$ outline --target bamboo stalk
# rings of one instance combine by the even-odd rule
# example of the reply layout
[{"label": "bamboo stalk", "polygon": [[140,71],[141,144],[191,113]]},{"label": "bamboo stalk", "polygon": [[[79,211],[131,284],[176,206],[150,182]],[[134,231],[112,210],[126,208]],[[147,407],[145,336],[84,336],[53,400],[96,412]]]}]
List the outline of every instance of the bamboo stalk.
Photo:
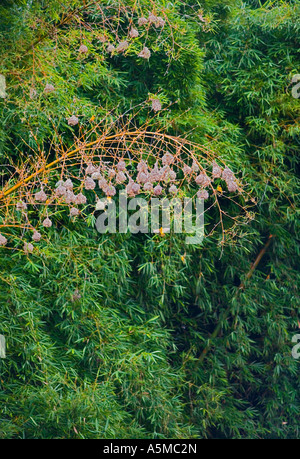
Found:
[{"label": "bamboo stalk", "polygon": [[[202,363],[207,354],[210,349],[212,344],[212,340],[214,340],[219,334],[221,330],[223,323],[227,318],[230,314],[231,306],[229,306],[221,315],[221,317],[216,327],[212,333],[210,337],[209,341],[207,345],[202,352],[197,362],[197,367]],[[246,282],[252,277],[253,273],[259,264],[269,247],[272,241],[273,235],[271,234],[268,239],[265,245],[261,250],[246,276],[244,281],[239,286],[234,296],[237,297],[240,291],[245,288]]]}]

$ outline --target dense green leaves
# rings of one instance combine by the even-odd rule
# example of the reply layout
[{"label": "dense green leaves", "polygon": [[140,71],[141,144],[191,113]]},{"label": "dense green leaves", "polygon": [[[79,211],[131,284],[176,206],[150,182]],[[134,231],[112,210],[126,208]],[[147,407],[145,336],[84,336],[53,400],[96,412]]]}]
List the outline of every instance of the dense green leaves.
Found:
[{"label": "dense green leaves", "polygon": [[[299,100],[291,96],[291,78],[299,69],[299,1],[273,2],[206,1],[202,6],[177,2],[155,2],[156,13],[165,15],[169,21],[163,29],[154,28],[132,40],[125,54],[109,54],[99,37],[105,32],[109,41],[117,44],[115,29],[110,29],[97,8],[82,9],[82,2],[53,0],[49,2],[8,2],[1,5],[2,64],[0,72],[6,76],[8,97],[0,100],[0,143],[1,173],[5,182],[10,164],[20,164],[43,151],[51,151],[56,141],[69,148],[81,131],[68,126],[66,119],[76,112],[82,130],[90,128],[90,118],[115,120],[126,111],[138,126],[146,122],[150,127],[185,136],[215,151],[246,183],[256,203],[251,209],[256,215],[247,225],[241,224],[227,234],[224,245],[220,228],[200,246],[186,246],[182,235],[99,235],[93,227],[80,222],[70,223],[63,214],[56,216],[49,240],[43,239],[34,254],[28,256],[18,249],[0,248],[0,332],[7,340],[7,359],[0,359],[0,438],[299,438],[299,361],[291,357],[292,338],[299,330],[299,171],[297,163],[299,144]],[[135,2],[103,2],[104,17],[109,18],[109,8],[120,11],[121,25],[117,37],[122,40],[130,18],[126,12]],[[134,14],[135,20],[153,9],[152,1],[143,0]],[[164,109],[156,114],[150,109],[149,98],[156,93]],[[145,40],[152,53],[149,61],[137,57]],[[251,267],[272,234],[272,241],[253,273]],[[210,231],[217,217],[212,209],[205,220]],[[231,216],[235,205],[224,199],[224,211]],[[77,52],[82,42],[88,46],[88,54],[83,56]],[[45,84],[52,84],[56,90],[45,95]],[[82,21],[81,28],[71,15],[75,10]]]}]

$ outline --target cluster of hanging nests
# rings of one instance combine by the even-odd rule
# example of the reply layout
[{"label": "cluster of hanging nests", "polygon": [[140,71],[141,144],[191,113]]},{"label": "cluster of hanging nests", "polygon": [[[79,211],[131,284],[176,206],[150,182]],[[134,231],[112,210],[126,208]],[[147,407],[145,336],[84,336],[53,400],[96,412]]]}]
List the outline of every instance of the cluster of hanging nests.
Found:
[{"label": "cluster of hanging nests", "polygon": [[[29,205],[43,204],[47,207],[51,203],[69,206],[70,217],[78,217],[81,213],[79,206],[88,203],[87,196],[91,191],[95,193],[96,201],[100,204],[100,196],[112,199],[120,190],[125,189],[128,196],[133,197],[144,193],[147,197],[178,196],[181,185],[185,179],[193,189],[197,198],[207,200],[210,196],[210,190],[214,190],[213,182],[217,179],[225,182],[229,193],[241,192],[234,173],[227,166],[222,167],[212,160],[210,170],[201,169],[195,160],[190,165],[180,160],[174,155],[167,152],[160,160],[151,165],[144,159],[135,162],[122,158],[114,164],[108,161],[103,161],[99,163],[87,162],[81,178],[62,177],[52,190],[48,185],[42,184],[39,190],[34,191],[26,202],[21,199],[16,203],[16,211],[26,214]],[[41,233],[33,228],[32,242],[39,242],[42,237]],[[50,228],[53,223],[48,216],[41,221],[41,225],[45,228]],[[24,247],[25,253],[31,253],[34,249],[33,244],[25,242]],[[8,241],[6,237],[0,234],[0,246],[6,245]],[[96,202],[96,210],[104,207],[98,207]],[[218,188],[223,191],[219,184]]]},{"label": "cluster of hanging nests", "polygon": [[[229,193],[241,192],[234,174],[227,166],[223,167],[219,166],[216,161],[211,161],[210,167],[206,169],[200,167],[195,160],[189,165],[170,153],[165,153],[161,160],[149,163],[145,159],[140,159],[134,163],[130,160],[121,158],[114,164],[107,162],[100,161],[100,163],[86,162],[84,173],[79,177],[66,176],[62,174],[61,178],[52,189],[48,184],[42,182],[38,190],[31,188],[29,192],[20,194],[15,209],[29,222],[28,213],[28,206],[36,210],[38,205],[43,205],[46,212],[40,223],[43,228],[49,228],[54,224],[48,215],[48,206],[53,204],[58,205],[64,205],[69,207],[70,217],[74,218],[82,214],[80,206],[87,204],[87,196],[89,192],[94,192],[97,200],[96,209],[101,209],[99,196],[99,192],[108,199],[112,199],[120,189],[125,188],[128,197],[134,197],[143,193],[148,196],[159,197],[165,195],[174,197],[178,195],[180,190],[180,184],[185,180],[196,189],[197,198],[207,200],[210,196],[210,191],[214,191],[213,183],[216,178],[225,181]],[[104,34],[99,37],[99,41],[105,45],[106,52],[111,55],[125,53],[128,49],[132,40],[140,36],[139,28],[164,28],[166,20],[152,12],[146,17],[139,17],[136,25],[131,24],[127,31],[127,36],[113,45]],[[24,249],[25,253],[31,253],[34,249],[32,242],[36,243],[42,239],[42,234],[29,223],[30,228],[33,232],[31,242],[25,242]],[[162,109],[162,105],[158,97],[151,97],[150,101],[152,110],[158,112]],[[151,58],[151,51],[144,45],[138,56],[147,60]],[[81,44],[78,50],[79,58],[90,53],[87,44]],[[74,114],[67,118],[68,125],[72,127],[79,124],[79,118]],[[44,94],[55,93],[56,89],[52,83],[47,83],[44,87]],[[0,246],[5,246],[8,242],[6,237],[0,233]],[[36,89],[30,88],[30,97],[34,98],[37,94]],[[223,191],[219,184],[218,189]]]}]

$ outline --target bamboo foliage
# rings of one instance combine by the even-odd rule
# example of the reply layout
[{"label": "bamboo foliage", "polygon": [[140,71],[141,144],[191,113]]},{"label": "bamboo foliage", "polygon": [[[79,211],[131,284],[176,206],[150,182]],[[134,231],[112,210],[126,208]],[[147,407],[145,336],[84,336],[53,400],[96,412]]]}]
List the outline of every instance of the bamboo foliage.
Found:
[{"label": "bamboo foliage", "polygon": [[[6,358],[0,358],[0,438],[299,438],[299,361],[292,356],[293,339],[299,333],[299,100],[292,96],[293,75],[299,72],[299,1],[255,1],[153,2],[149,0],[125,0],[121,2],[62,0],[0,2],[1,73],[6,78],[5,97],[0,99],[0,334],[5,337]],[[210,196],[205,200],[205,238],[202,245],[186,245],[182,234],[100,234],[95,229],[97,199],[131,185],[127,173],[138,187],[131,188],[150,199],[159,184],[161,196]],[[151,173],[167,173],[166,180],[150,183],[144,191],[144,181]],[[99,187],[99,173],[114,188]],[[83,204],[68,202],[75,194]]]}]

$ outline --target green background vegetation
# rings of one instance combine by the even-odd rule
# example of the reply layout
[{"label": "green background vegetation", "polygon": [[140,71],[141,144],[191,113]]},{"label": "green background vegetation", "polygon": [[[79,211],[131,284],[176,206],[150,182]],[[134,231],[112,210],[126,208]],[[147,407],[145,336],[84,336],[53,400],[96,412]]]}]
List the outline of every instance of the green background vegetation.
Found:
[{"label": "green background vegetation", "polygon": [[[152,53],[149,62],[137,57],[144,40],[138,37],[125,55],[109,56],[97,38],[102,26],[97,10],[84,20],[95,23],[93,30],[81,30],[74,19],[59,26],[66,13],[84,7],[83,1],[17,1],[0,3],[1,54],[0,72],[6,76],[8,98],[0,100],[0,162],[4,166],[7,162],[22,163],[40,144],[47,148],[59,133],[67,146],[72,144],[73,132],[65,120],[76,111],[84,128],[92,116],[101,117],[108,113],[115,119],[127,110],[136,111],[135,123],[142,125],[148,117],[151,128],[186,137],[215,151],[243,179],[256,202],[254,219],[246,225],[241,224],[220,246],[222,235],[217,231],[200,246],[185,246],[183,237],[148,235],[99,235],[91,225],[62,218],[50,231],[49,243],[40,242],[38,252],[29,257],[20,251],[0,248],[0,331],[7,339],[7,358],[0,360],[0,438],[299,438],[299,362],[291,357],[292,336],[299,332],[299,176],[299,101],[291,96],[291,77],[300,71],[299,47],[300,1],[226,1],[212,0],[186,5],[182,2],[155,1],[157,11],[165,11],[170,21],[162,31],[151,30],[147,41]],[[135,110],[150,94],[158,94],[165,109],[156,115],[147,109]],[[248,280],[247,273],[272,234],[272,240],[262,260]],[[77,60],[77,50],[82,42],[89,44],[89,54]],[[46,97],[41,93],[47,82],[58,90]],[[152,2],[143,0],[139,4],[140,11],[152,11]],[[202,9],[206,25],[192,13]],[[38,95],[31,99],[29,93],[33,85]],[[230,214],[232,205],[224,199],[225,208]],[[7,169],[3,167],[1,180],[6,179]],[[80,291],[80,298],[73,298],[76,290]],[[33,139],[28,126],[37,134]]]}]

